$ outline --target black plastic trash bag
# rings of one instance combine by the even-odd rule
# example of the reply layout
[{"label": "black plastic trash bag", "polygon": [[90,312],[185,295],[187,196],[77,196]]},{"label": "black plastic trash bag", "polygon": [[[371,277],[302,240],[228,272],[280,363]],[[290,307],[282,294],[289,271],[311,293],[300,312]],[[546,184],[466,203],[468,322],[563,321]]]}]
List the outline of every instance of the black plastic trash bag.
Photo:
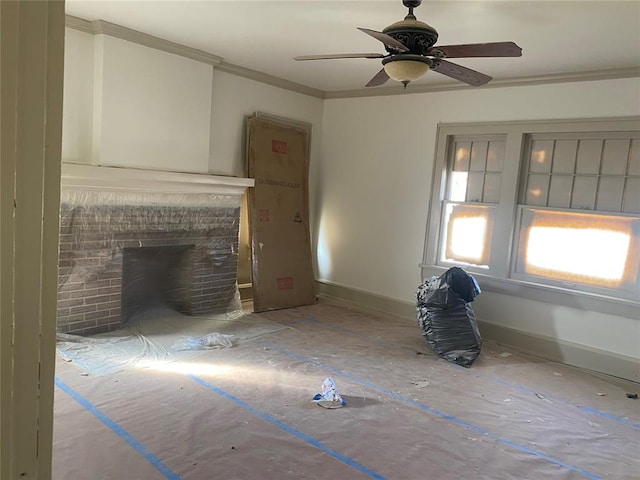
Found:
[{"label": "black plastic trash bag", "polygon": [[424,338],[429,348],[444,359],[465,367],[470,367],[480,353],[482,341],[473,310],[470,304],[480,292],[480,287],[474,278],[459,267],[452,267],[439,277],[432,277],[419,286],[416,292],[417,304],[417,319]]}]

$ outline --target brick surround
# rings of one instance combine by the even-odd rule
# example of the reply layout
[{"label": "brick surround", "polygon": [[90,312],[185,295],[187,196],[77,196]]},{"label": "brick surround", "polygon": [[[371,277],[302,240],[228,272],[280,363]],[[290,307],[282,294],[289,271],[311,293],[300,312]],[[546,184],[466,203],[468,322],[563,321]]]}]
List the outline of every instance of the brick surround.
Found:
[{"label": "brick surround", "polygon": [[[237,261],[240,196],[210,195],[196,194],[197,202],[189,202],[189,195],[163,195],[161,200],[141,204],[131,200],[137,196],[111,194],[102,197],[101,193],[62,191],[59,254],[57,327],[59,333],[87,335],[111,331],[121,326],[123,267],[123,249],[166,246],[189,246],[191,286],[181,306],[181,312],[193,315],[224,312],[238,308],[237,281]],[[145,199],[153,198],[153,194],[146,194]]]}]

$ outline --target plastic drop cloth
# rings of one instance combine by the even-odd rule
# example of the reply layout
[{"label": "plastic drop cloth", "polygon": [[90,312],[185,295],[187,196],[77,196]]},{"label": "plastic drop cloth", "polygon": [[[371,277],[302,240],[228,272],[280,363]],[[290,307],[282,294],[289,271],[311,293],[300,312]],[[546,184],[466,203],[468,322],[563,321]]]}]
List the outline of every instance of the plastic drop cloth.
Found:
[{"label": "plastic drop cloth", "polygon": [[[56,376],[119,425],[180,478],[200,480],[218,479],[278,480],[289,479],[322,480],[335,479],[534,480],[637,479],[640,468],[639,401],[625,397],[626,392],[638,392],[638,385],[522,354],[489,341],[483,343],[482,361],[476,361],[472,370],[460,368],[433,355],[415,355],[427,349],[414,324],[395,317],[322,303],[313,306],[270,311],[257,316],[292,327],[272,334],[259,343],[251,341],[209,352],[184,362],[182,374],[133,369],[113,377],[80,376],[72,364],[57,361]],[[77,480],[109,479],[118,480],[164,478],[150,461],[81,406],[74,398],[56,387],[52,479]],[[328,375],[334,378],[347,407],[329,411],[310,401]],[[215,389],[203,389],[203,381]]]},{"label": "plastic drop cloth", "polygon": [[431,277],[418,287],[416,294],[417,302],[417,320],[427,345],[436,354],[449,361],[465,367],[470,367],[480,353],[482,341],[473,310],[470,304],[480,292],[480,288],[475,279],[459,267],[452,267],[439,277]]},{"label": "plastic drop cloth", "polygon": [[[148,309],[135,316],[122,328],[115,331],[88,337],[58,333],[57,352],[62,358],[75,364],[91,375],[106,375],[132,368],[144,368],[156,364],[169,362],[200,354],[209,350],[228,347],[230,342],[232,346],[247,340],[278,331],[287,327],[239,310],[231,313],[194,317],[183,315],[167,308]],[[205,348],[196,342],[193,349],[189,347],[190,339],[202,339],[215,335],[224,341],[212,343]]]}]

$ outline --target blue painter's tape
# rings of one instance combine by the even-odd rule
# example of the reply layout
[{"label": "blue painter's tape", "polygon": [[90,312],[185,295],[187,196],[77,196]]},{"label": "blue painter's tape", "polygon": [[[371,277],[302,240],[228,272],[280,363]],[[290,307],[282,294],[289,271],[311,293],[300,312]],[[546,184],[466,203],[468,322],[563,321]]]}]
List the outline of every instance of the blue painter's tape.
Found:
[{"label": "blue painter's tape", "polygon": [[[471,371],[467,368],[450,363],[441,363],[440,365],[447,368],[457,369],[467,374],[472,374],[479,378],[483,378],[508,387],[527,393],[543,395],[546,399],[569,406],[574,407],[574,404],[565,400],[561,399],[538,390],[534,390],[528,387],[510,382],[494,376],[475,371]],[[352,336],[365,339],[373,343],[378,344],[386,348],[398,349],[402,348],[396,344],[373,338],[364,334],[352,331],[343,327],[329,323],[323,321],[311,316],[305,316],[304,319],[311,322],[322,324],[322,325]],[[579,406],[577,407],[587,413],[599,416],[623,425],[640,430],[640,423],[633,422],[621,417],[586,406]]]},{"label": "blue painter's tape", "polygon": [[613,421],[619,423],[635,428],[640,430],[640,423],[635,423],[619,417],[598,410],[587,406],[579,406],[580,409],[588,413],[594,414]]},{"label": "blue painter's tape", "polygon": [[372,478],[378,480],[383,480],[386,478],[352,459],[329,448],[319,441],[292,427],[259,410],[240,399],[228,393],[222,389],[192,374],[186,375],[195,382],[243,408],[263,420],[273,425],[315,447],[341,461],[347,465]]},{"label": "blue painter's tape", "polygon": [[376,385],[368,381],[316,361],[309,358],[284,349],[265,341],[259,340],[255,343],[295,359],[312,365],[348,379],[353,382],[361,385],[388,396],[403,403],[414,407],[444,419],[459,426],[466,428],[486,437],[491,438],[503,444],[552,463],[579,474],[591,480],[603,480],[599,476],[551,457],[541,452],[533,450],[492,433],[458,418],[440,411],[434,408],[411,399]]},{"label": "blue painter's tape", "polygon": [[139,442],[124,429],[78,393],[55,376],[55,385],[103,423],[112,431],[121,438],[139,454],[168,480],[180,480],[181,477],[168,468],[161,460],[150,452]]}]

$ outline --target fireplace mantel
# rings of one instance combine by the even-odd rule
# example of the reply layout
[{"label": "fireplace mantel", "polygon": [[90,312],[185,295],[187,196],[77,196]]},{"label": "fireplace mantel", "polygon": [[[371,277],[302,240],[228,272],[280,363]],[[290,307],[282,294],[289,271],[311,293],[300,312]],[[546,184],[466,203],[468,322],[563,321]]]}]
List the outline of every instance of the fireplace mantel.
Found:
[{"label": "fireplace mantel", "polygon": [[103,166],[63,163],[62,168],[61,187],[64,189],[116,192],[149,193],[203,193],[229,195],[242,195],[247,187],[254,187],[254,179],[220,176],[207,174],[185,173]]}]

